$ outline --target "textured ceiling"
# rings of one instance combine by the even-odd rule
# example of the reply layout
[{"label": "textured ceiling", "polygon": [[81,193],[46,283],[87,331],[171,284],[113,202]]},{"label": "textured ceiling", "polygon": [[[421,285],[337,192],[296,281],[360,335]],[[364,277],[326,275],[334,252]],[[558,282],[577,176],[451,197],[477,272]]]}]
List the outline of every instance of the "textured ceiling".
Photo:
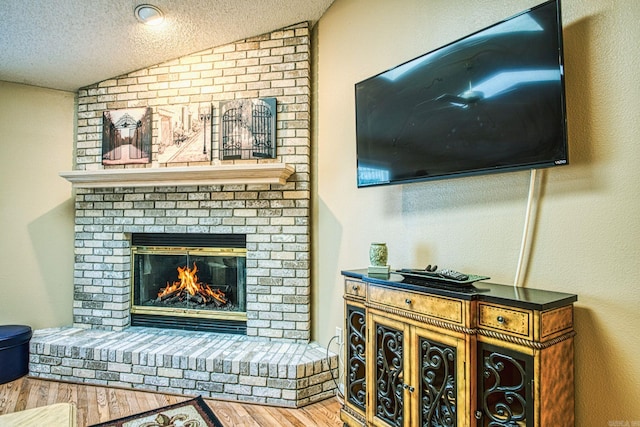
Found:
[{"label": "textured ceiling", "polygon": [[[265,33],[304,21],[316,22],[335,0],[65,0],[0,0],[0,80],[69,91],[120,75],[209,48]],[[165,12],[165,23],[156,27],[144,26],[137,21],[133,12],[136,6],[143,3],[153,4]]]}]

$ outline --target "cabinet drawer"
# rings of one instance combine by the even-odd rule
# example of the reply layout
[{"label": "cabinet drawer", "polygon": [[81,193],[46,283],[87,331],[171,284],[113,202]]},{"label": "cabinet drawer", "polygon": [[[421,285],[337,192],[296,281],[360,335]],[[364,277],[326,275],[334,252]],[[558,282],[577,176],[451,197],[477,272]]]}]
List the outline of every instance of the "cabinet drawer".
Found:
[{"label": "cabinet drawer", "polygon": [[400,310],[452,322],[459,324],[463,324],[463,302],[459,300],[455,300],[443,297],[421,294],[409,291],[375,286],[370,286],[368,298],[370,302],[392,307]]},{"label": "cabinet drawer", "polygon": [[523,337],[531,338],[533,333],[532,329],[533,313],[528,310],[521,310],[490,304],[480,303],[478,309],[478,322],[479,326]]},{"label": "cabinet drawer", "polygon": [[364,300],[366,296],[366,286],[364,282],[355,280],[345,279],[345,295],[350,297]]}]

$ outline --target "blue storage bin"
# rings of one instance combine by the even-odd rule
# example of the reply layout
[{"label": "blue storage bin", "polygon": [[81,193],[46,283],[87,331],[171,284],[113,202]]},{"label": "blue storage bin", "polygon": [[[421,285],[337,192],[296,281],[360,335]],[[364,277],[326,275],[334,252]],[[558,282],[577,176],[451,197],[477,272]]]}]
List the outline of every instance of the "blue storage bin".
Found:
[{"label": "blue storage bin", "polygon": [[32,334],[32,330],[29,326],[19,325],[0,325],[0,385],[9,382],[28,374],[29,368],[29,345]]}]

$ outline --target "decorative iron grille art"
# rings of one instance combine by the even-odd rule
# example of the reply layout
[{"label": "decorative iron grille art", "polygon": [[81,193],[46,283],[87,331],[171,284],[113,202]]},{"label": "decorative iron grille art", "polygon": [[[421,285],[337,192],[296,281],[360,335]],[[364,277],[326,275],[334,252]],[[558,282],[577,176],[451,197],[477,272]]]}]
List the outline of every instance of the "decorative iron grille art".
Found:
[{"label": "decorative iron grille art", "polygon": [[453,427],[457,425],[456,410],[456,372],[455,368],[456,354],[455,348],[432,342],[424,338],[420,338],[420,359],[422,384],[421,385],[421,411],[422,421],[420,425],[427,427],[437,426],[442,427]]},{"label": "decorative iron grille art", "polygon": [[485,427],[533,427],[533,418],[526,416],[532,412],[532,382],[533,376],[532,357],[489,345],[484,343],[480,349],[482,364],[480,380],[481,389],[479,410],[482,420],[478,425]]},{"label": "decorative iron grille art", "polygon": [[376,334],[376,366],[375,379],[376,383],[375,410],[376,416],[392,426],[399,427],[403,426],[403,360],[403,331],[398,330],[377,324],[375,328]]},{"label": "decorative iron grille art", "polygon": [[276,154],[275,124],[276,118],[276,98],[271,98],[234,100],[221,104],[220,135],[220,142],[219,155],[221,160],[260,158],[275,158]]},{"label": "decorative iron grille art", "polygon": [[348,329],[347,334],[348,339],[347,346],[348,373],[347,384],[348,391],[347,395],[350,402],[363,411],[365,411],[366,403],[366,364],[365,360],[366,338],[366,331],[365,312],[363,308],[348,305],[347,308],[347,325]]}]

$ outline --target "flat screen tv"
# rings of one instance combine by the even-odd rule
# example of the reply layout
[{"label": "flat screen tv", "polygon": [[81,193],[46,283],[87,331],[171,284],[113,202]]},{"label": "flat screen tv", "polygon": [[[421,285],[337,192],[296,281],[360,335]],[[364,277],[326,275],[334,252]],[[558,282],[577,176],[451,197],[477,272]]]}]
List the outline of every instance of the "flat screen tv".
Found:
[{"label": "flat screen tv", "polygon": [[361,187],[456,177],[497,172],[547,167],[566,164],[568,160],[560,1],[551,0],[365,80],[355,84],[357,159],[357,184]]}]

